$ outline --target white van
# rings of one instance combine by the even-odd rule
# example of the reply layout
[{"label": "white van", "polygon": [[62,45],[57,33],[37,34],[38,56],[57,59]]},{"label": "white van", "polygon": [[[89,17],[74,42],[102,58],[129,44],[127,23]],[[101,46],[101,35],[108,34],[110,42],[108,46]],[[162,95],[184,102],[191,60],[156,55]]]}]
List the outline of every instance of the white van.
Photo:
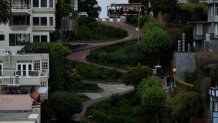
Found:
[{"label": "white van", "polygon": [[88,16],[87,12],[79,12],[78,15],[80,17],[88,17]]}]

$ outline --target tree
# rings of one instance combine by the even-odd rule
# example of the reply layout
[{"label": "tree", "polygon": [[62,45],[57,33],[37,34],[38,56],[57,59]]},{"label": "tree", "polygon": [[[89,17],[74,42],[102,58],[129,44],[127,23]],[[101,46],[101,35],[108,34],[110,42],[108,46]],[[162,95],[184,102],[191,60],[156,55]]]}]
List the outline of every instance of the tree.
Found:
[{"label": "tree", "polygon": [[9,0],[0,0],[0,23],[2,23],[6,24],[11,16],[11,1]]},{"label": "tree", "polygon": [[161,53],[167,50],[170,46],[171,42],[170,43],[170,38],[169,34],[165,31],[157,21],[153,19],[151,19],[146,23],[144,28],[144,32],[142,36],[142,44],[143,52],[149,55],[153,54],[156,55]]},{"label": "tree", "polygon": [[69,0],[57,0],[56,9],[56,28],[59,29],[61,28],[62,18],[64,16],[70,15],[68,14],[73,12],[71,11],[73,11]]},{"label": "tree", "polygon": [[144,90],[140,96],[141,96],[141,101],[142,105],[146,111],[159,111],[162,106],[164,105],[166,98],[166,91],[161,87],[150,87],[152,88],[148,88]]},{"label": "tree", "polygon": [[124,73],[123,78],[123,82],[127,85],[133,85],[135,89],[136,89],[136,88],[140,83],[143,79],[143,78],[147,78],[148,76],[152,75],[152,69],[147,66],[136,66],[138,67],[133,67],[128,69],[126,73]]},{"label": "tree", "polygon": [[50,71],[51,75],[50,73],[49,83],[49,87],[51,92],[55,91],[59,91],[64,89],[64,71],[65,73],[64,58],[65,54],[69,53],[70,51],[69,49],[58,43],[56,44],[55,44],[51,47],[50,56],[51,61],[50,66]]},{"label": "tree", "polygon": [[151,18],[145,25],[144,28],[144,32],[142,36],[141,42],[142,48],[143,53],[149,56],[153,57],[153,64],[158,56],[159,57],[170,48],[171,44],[170,37],[169,35],[163,28],[159,23],[157,20]]},{"label": "tree", "polygon": [[[157,17],[159,13],[160,14],[163,15],[165,13],[169,11],[170,11],[170,10],[172,7],[174,1],[172,0],[149,0],[151,4],[151,8],[154,13],[154,16]],[[142,0],[145,1],[147,0]]]},{"label": "tree", "polygon": [[151,118],[150,120],[154,119],[158,120],[158,116],[161,108],[164,104],[166,99],[166,92],[162,87],[158,81],[151,77],[147,77],[149,78],[143,80],[139,85],[137,89],[137,93],[141,100],[141,103],[145,111],[146,112],[150,114]]},{"label": "tree", "polygon": [[206,4],[200,3],[188,3],[184,4],[180,4],[178,5],[179,9],[186,12],[191,13],[191,21],[199,21],[201,20],[202,22],[202,19],[205,20],[207,19],[208,8]]},{"label": "tree", "polygon": [[71,91],[78,91],[79,86],[81,85],[80,80],[81,82],[81,77],[77,70],[75,69],[70,68],[69,66],[65,66],[65,70],[64,79],[65,79],[64,86],[64,90]]},{"label": "tree", "polygon": [[82,111],[82,103],[80,97],[72,93],[66,92],[54,92],[49,98],[49,106],[53,111],[54,115],[55,113],[55,118],[62,121],[67,121],[71,120],[73,115]]},{"label": "tree", "polygon": [[144,90],[152,87],[161,87],[161,85],[159,81],[154,79],[153,77],[150,77],[143,79],[143,81],[138,85],[137,90],[137,94],[139,95],[143,94]]},{"label": "tree", "polygon": [[188,122],[191,117],[194,116],[195,116],[201,112],[202,112],[203,108],[202,101],[199,94],[195,92],[189,92],[185,93],[181,93],[175,96],[172,100],[170,105],[171,113],[172,117],[175,119],[180,121],[181,123]]},{"label": "tree", "polygon": [[101,7],[99,5],[98,7],[98,3],[97,0],[85,0],[84,2],[81,0],[78,1],[78,7],[79,5],[78,9],[80,9],[77,11],[83,12],[87,12],[88,16],[96,18],[99,16],[99,12],[101,11]]}]

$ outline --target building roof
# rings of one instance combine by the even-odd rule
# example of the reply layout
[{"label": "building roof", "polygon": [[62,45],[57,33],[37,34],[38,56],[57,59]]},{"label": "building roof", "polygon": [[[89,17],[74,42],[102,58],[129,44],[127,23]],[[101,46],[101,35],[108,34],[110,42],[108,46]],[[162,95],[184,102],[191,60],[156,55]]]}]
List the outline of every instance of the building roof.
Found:
[{"label": "building roof", "polygon": [[207,21],[193,21],[195,22],[190,22],[195,24],[202,23],[211,23]]},{"label": "building roof", "polygon": [[[33,115],[32,111],[25,112],[19,111],[16,111],[12,112],[0,112],[0,123],[36,123],[34,122],[29,122],[31,121],[35,121],[39,116],[39,114],[35,114],[35,112]],[[27,122],[24,122],[25,121]]]},{"label": "building roof", "polygon": [[0,121],[0,123],[35,123],[35,121]]},{"label": "building roof", "polygon": [[16,94],[18,95],[8,94],[9,95],[0,94],[0,111],[6,111],[15,110],[19,111],[32,110],[32,106],[33,100],[30,96],[29,94]]}]

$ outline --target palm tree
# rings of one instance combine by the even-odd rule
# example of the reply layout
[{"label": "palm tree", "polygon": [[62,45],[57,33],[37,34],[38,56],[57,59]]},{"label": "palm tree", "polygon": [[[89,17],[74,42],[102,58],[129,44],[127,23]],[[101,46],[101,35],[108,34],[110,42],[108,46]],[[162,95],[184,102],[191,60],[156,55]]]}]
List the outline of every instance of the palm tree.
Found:
[{"label": "palm tree", "polygon": [[2,23],[6,24],[9,20],[11,16],[11,12],[12,14],[11,9],[11,0],[0,0],[0,23]]}]

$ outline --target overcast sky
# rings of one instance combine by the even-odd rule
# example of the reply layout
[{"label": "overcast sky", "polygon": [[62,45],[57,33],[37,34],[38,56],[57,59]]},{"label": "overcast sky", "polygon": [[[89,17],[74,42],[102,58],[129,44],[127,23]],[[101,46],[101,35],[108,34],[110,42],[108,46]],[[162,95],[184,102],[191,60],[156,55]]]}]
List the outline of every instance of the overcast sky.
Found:
[{"label": "overcast sky", "polygon": [[128,3],[128,0],[97,0],[98,4],[101,8],[102,9],[100,14],[99,17],[100,18],[108,18],[107,15],[107,6],[108,6],[112,3]]}]

